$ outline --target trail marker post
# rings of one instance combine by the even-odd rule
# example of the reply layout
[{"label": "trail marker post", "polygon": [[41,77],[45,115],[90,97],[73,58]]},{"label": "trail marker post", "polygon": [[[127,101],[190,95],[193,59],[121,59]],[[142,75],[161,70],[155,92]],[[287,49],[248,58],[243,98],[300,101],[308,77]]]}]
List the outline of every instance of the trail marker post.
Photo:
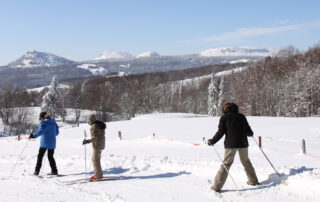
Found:
[{"label": "trail marker post", "polygon": [[302,153],[305,154],[306,154],[306,150],[305,141],[306,140],[302,139]]},{"label": "trail marker post", "polygon": [[119,140],[123,140],[122,139],[121,131],[118,131],[118,134]]}]

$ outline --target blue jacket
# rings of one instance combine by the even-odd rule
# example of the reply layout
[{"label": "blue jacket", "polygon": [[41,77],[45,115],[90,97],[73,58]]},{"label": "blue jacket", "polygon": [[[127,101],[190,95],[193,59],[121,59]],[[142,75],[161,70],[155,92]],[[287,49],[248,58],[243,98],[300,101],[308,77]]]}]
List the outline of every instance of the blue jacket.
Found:
[{"label": "blue jacket", "polygon": [[42,147],[48,149],[55,149],[56,147],[56,137],[59,133],[59,130],[58,125],[57,125],[55,120],[51,118],[45,118],[45,119],[41,121],[37,131],[34,135],[35,138],[41,136],[40,147]]}]

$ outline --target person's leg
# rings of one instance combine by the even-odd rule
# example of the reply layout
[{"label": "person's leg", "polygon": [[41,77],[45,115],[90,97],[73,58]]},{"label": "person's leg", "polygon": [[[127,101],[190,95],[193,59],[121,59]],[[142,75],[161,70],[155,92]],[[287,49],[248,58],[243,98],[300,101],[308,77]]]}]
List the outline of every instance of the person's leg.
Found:
[{"label": "person's leg", "polygon": [[248,182],[246,182],[250,185],[255,185],[259,184],[255,171],[248,157],[248,147],[246,148],[240,148],[238,149],[241,162],[244,167],[248,180]]},{"label": "person's leg", "polygon": [[55,160],[54,157],[54,149],[48,149],[48,159],[50,164],[51,170],[51,174],[58,174],[58,173]]},{"label": "person's leg", "polygon": [[103,151],[97,149],[93,149],[93,157],[92,159],[93,163],[94,171],[96,178],[101,178],[103,177],[103,173],[102,172],[100,160],[101,156],[101,152]]},{"label": "person's leg", "polygon": [[42,160],[44,155],[46,151],[46,149],[41,147],[40,146],[38,155],[37,159],[37,163],[36,165],[34,174],[37,175],[39,174],[42,164]]},{"label": "person's leg", "polygon": [[214,184],[211,188],[219,192],[223,186],[227,178],[228,174],[227,169],[226,171],[225,167],[229,170],[234,160],[234,157],[236,153],[237,149],[225,149],[225,153],[223,163],[220,168],[217,174],[216,175],[214,182]]}]

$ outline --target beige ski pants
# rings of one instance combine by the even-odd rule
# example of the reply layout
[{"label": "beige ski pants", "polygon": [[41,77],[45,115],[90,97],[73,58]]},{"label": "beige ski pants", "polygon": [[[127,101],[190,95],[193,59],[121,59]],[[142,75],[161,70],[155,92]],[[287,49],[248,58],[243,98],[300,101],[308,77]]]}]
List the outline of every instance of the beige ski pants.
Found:
[{"label": "beige ski pants", "polygon": [[253,184],[258,183],[258,180],[254,169],[248,157],[248,147],[246,148],[226,148],[225,151],[224,159],[223,161],[224,165],[221,165],[221,166],[215,178],[214,183],[215,184],[211,187],[215,190],[220,191],[224,184],[227,178],[228,174],[224,166],[225,165],[228,170],[229,170],[234,160],[235,155],[238,150],[239,154],[240,160],[243,166],[247,176],[248,180],[248,184]]},{"label": "beige ski pants", "polygon": [[92,159],[94,170],[94,172],[97,178],[99,178],[103,177],[103,173],[102,172],[100,160],[101,158],[101,154],[102,150],[97,149],[93,149]]}]

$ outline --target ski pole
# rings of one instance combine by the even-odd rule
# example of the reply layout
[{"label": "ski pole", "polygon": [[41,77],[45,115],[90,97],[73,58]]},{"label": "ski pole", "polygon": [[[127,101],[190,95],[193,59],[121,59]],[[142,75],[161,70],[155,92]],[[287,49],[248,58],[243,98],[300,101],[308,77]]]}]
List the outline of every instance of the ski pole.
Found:
[{"label": "ski pole", "polygon": [[10,179],[12,175],[16,167],[16,166],[21,158],[21,157],[24,152],[24,151],[28,144],[29,140],[27,140],[26,144],[25,144],[23,149],[19,157],[14,165],[12,170],[11,171],[10,175],[9,176]]},{"label": "ski pole", "polygon": [[[87,176],[87,169],[86,156],[87,156],[86,153],[86,144],[84,144],[84,148],[85,158],[85,172]],[[84,131],[84,138],[86,139],[87,136],[86,131],[85,129]]]},{"label": "ski pole", "polygon": [[221,162],[228,174],[231,178],[233,182],[233,183],[235,186],[238,193],[240,194],[239,190],[232,176],[229,171],[229,170],[225,165],[221,157],[216,149],[214,145],[212,145],[219,158],[221,161]]},{"label": "ski pole", "polygon": [[267,160],[277,174],[282,181],[282,179],[280,175],[275,168],[267,156],[261,148],[262,147],[259,147],[259,145],[255,138],[252,136],[252,137],[259,148]]}]

